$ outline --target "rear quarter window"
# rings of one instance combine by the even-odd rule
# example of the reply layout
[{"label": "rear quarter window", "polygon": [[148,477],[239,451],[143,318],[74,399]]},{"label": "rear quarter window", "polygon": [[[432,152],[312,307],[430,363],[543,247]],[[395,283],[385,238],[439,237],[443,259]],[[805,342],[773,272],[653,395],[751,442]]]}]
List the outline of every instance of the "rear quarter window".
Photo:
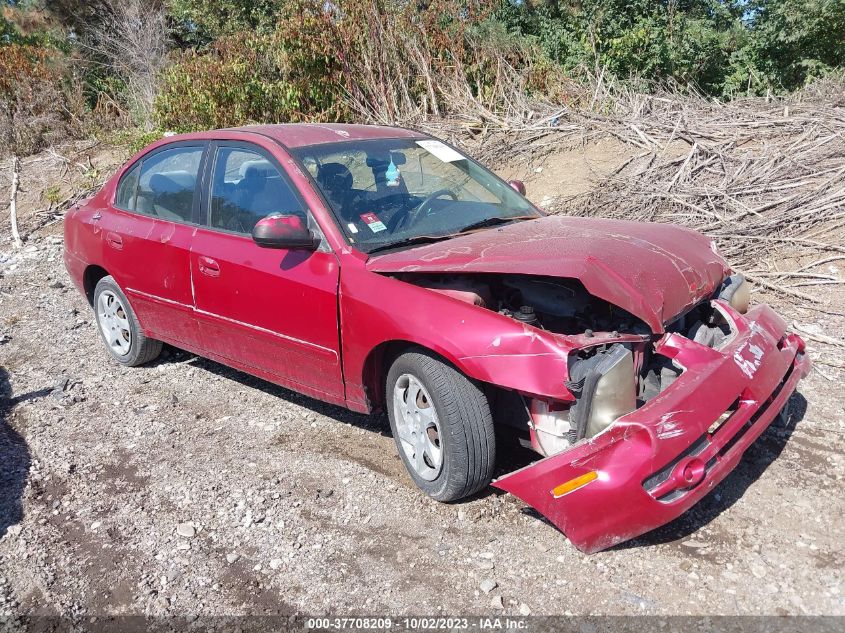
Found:
[{"label": "rear quarter window", "polygon": [[123,175],[118,185],[115,200],[115,206],[120,209],[130,211],[135,211],[135,197],[141,166],[139,161],[130,171]]}]

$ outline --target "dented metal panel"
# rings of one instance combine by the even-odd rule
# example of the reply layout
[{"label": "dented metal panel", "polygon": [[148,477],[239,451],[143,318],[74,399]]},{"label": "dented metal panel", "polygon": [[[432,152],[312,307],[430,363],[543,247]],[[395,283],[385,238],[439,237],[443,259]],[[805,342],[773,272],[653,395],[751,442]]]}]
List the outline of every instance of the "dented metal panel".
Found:
[{"label": "dented metal panel", "polygon": [[713,249],[709,239],[696,232],[672,225],[562,216],[552,216],[465,235],[446,241],[375,257],[367,263],[368,269],[375,272],[442,272],[522,274],[579,279],[590,293],[624,309],[645,321],[654,332],[661,332],[665,324],[715,291],[729,271],[727,264]]},{"label": "dented metal panel", "polygon": [[[608,430],[567,450],[498,479],[492,485],[516,495],[545,515],[582,551],[595,552],[647,532],[681,515],[716,485],[736,466],[746,448],[760,435],[782,409],[800,379],[808,374],[810,361],[803,353],[802,339],[785,333],[785,324],[768,306],[757,306],[745,318],[735,313],[739,334],[725,349],[716,351],[672,333],[664,336],[655,350],[674,359],[686,369],[673,385],[642,407],[616,421]],[[595,479],[562,497],[554,495],[555,487],[587,473],[595,473]],[[707,431],[738,398],[740,405],[714,433]],[[666,468],[665,479],[647,490],[645,482]]]}]

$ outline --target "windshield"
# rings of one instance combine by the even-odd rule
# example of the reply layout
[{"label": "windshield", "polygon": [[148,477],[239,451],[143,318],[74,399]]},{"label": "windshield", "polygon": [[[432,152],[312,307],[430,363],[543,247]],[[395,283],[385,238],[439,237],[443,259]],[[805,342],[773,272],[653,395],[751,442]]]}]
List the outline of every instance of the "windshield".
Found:
[{"label": "windshield", "polygon": [[293,153],[311,174],[333,211],[349,241],[366,253],[422,242],[448,238],[462,232],[517,220],[540,217],[540,213],[524,198],[508,185],[487,170],[443,143],[433,139],[375,139],[296,148]]}]

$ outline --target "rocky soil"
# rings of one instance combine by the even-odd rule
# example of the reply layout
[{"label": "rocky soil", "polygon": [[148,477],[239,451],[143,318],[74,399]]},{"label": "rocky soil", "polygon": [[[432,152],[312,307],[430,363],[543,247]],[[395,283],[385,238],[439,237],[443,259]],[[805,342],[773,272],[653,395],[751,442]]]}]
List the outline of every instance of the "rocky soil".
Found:
[{"label": "rocky soil", "polygon": [[[842,579],[845,512],[843,496],[845,413],[841,384],[845,372],[831,360],[802,383],[790,402],[786,419],[776,422],[748,452],[742,465],[697,507],[671,524],[632,542],[592,556],[578,553],[561,533],[515,498],[489,489],[468,502],[445,506],[421,496],[404,472],[384,417],[367,418],[296,394],[169,347],[157,362],[127,370],[110,361],[97,335],[91,310],[69,281],[62,263],[61,226],[31,202],[21,224],[31,229],[22,252],[3,241],[0,250],[0,619],[57,613],[69,617],[130,614],[194,616],[220,614],[845,614]],[[788,306],[790,317],[831,336],[843,336],[841,318]],[[501,470],[525,463],[525,454],[500,446]],[[837,348],[812,343],[810,353],[836,360]]]}]

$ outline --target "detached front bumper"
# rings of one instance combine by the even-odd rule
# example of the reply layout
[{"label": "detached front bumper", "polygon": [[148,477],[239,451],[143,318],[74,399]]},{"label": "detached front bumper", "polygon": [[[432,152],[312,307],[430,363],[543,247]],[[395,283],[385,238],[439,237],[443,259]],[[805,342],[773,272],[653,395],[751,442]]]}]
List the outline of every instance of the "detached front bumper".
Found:
[{"label": "detached front bumper", "polygon": [[[635,411],[619,419],[604,432],[565,451],[498,479],[492,485],[516,495],[550,519],[578,549],[590,553],[610,547],[667,523],[693,506],[735,468],[747,448],[759,437],[785,405],[800,379],[809,374],[810,360],[804,353],[804,343],[798,336],[786,333],[786,323],[767,306],[760,304],[743,316],[732,313],[737,326],[734,339],[717,351],[676,334],[666,334],[655,347],[656,352],[673,359],[684,370],[680,377],[666,390]],[[556,497],[560,485],[583,476],[590,482],[570,492]]]}]

